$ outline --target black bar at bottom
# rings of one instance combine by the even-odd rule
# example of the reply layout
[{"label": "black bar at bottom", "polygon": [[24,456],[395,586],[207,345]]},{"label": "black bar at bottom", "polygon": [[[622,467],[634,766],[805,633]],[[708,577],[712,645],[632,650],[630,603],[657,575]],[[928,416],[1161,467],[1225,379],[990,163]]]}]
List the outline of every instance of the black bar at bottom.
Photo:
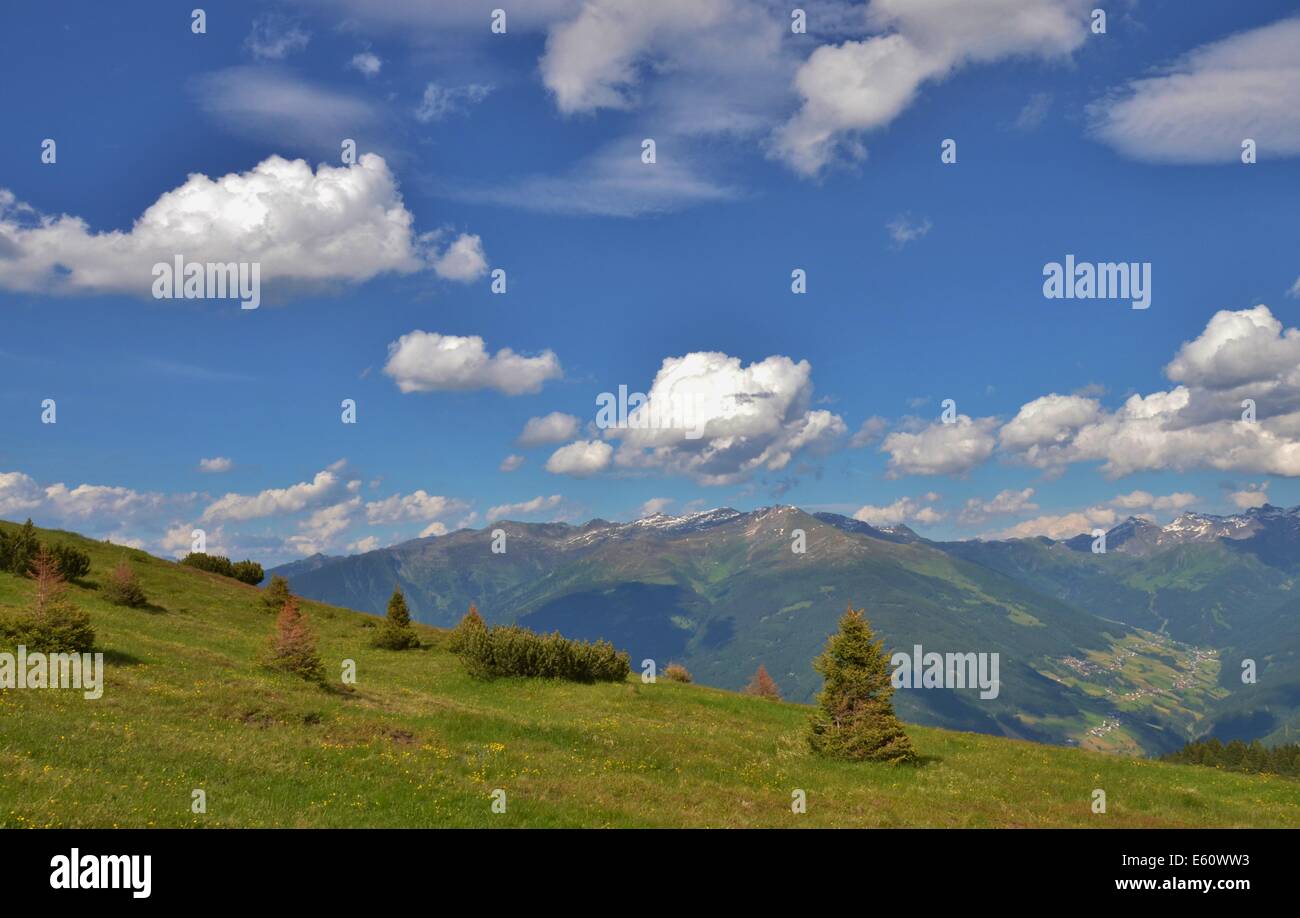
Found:
[{"label": "black bar at bottom", "polygon": [[[659,906],[679,896],[771,905],[769,894],[841,890],[845,895],[925,904],[1083,902],[1101,899],[1184,905],[1194,898],[1230,905],[1247,897],[1294,894],[1296,877],[1290,847],[1299,837],[1284,830],[610,830],[66,830],[0,831],[0,875],[7,905],[38,899],[57,901],[220,905],[275,901],[332,906],[351,901],[375,905],[393,895],[442,896],[473,889],[483,905],[539,904],[563,890],[588,901],[592,893],[643,894]],[[75,882],[70,876],[74,848],[79,868]]]}]

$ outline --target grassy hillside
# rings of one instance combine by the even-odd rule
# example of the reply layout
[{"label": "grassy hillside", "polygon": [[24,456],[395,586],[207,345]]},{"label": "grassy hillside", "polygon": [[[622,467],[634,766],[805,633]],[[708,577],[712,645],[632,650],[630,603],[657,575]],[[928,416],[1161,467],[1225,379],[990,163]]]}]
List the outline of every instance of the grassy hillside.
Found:
[{"label": "grassy hillside", "polygon": [[[1300,785],[1284,779],[1240,775],[935,729],[909,728],[926,764],[914,769],[821,761],[810,756],[800,734],[808,710],[702,687],[664,682],[590,686],[521,680],[474,681],[444,647],[445,633],[421,627],[429,648],[392,653],[367,647],[375,618],[307,602],[328,669],[336,678],[345,657],[357,661],[356,691],[323,690],[257,663],[274,623],[251,587],[132,551],[59,533],[43,533],[43,539],[75,541],[93,555],[89,585],[72,587],[73,599],[91,612],[107,668],[103,698],[89,702],[73,691],[0,690],[0,826],[1300,826]],[[96,582],[123,555],[130,557],[154,604],[143,611],[110,606],[97,597]],[[31,583],[0,573],[0,610],[25,604]],[[1094,787],[1106,790],[1109,813],[1093,816],[1088,805]],[[507,791],[507,813],[492,814],[490,796],[497,787]],[[191,791],[206,790],[208,814],[190,813]],[[791,814],[791,791],[807,791],[807,815]]]}]

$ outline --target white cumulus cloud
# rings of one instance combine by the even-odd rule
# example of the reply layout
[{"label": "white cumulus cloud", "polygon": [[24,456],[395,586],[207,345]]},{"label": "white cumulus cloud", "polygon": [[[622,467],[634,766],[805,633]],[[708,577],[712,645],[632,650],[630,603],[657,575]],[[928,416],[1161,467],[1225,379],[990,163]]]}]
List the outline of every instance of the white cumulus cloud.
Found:
[{"label": "white cumulus cloud", "polygon": [[917,431],[895,431],[885,438],[881,450],[889,454],[888,473],[891,477],[914,474],[923,475],[960,475],[981,464],[992,455],[996,444],[996,418],[973,419],[965,415],[957,415],[952,423],[937,421]]},{"label": "white cumulus cloud", "polygon": [[993,538],[1006,539],[1025,538],[1041,536],[1058,540],[1070,538],[1097,528],[1108,530],[1120,521],[1121,515],[1112,507],[1096,506],[1086,509],[1060,514],[1044,515],[1018,523],[994,535]]},{"label": "white cumulus cloud", "polygon": [[439,254],[435,255],[432,260],[432,265],[438,276],[448,280],[467,282],[476,280],[485,275],[488,269],[487,257],[480,235],[461,234]]},{"label": "white cumulus cloud", "polygon": [[[1047,470],[1058,470],[1071,463],[1098,462],[1106,475],[1117,477],[1139,471],[1209,469],[1300,477],[1300,331],[1285,327],[1265,305],[1243,310],[1216,312],[1200,335],[1182,345],[1164,371],[1177,385],[1166,391],[1131,395],[1116,411],[1105,411],[1097,400],[1078,396],[1049,395],[1026,404],[1000,432],[1000,444],[1008,457]],[[1246,398],[1255,404],[1254,421],[1247,416]]]},{"label": "white cumulus cloud", "polygon": [[638,511],[638,519],[644,519],[664,512],[666,508],[674,503],[674,499],[665,497],[655,497],[646,500]]},{"label": "white cumulus cloud", "polygon": [[1138,510],[1159,511],[1182,510],[1196,503],[1198,499],[1196,495],[1189,492],[1177,492],[1162,496],[1157,496],[1145,490],[1136,490],[1112,499],[1111,504],[1118,508],[1131,511]]},{"label": "white cumulus cloud", "polygon": [[838,157],[862,158],[861,133],[887,126],[913,102],[924,83],[945,79],[960,67],[1015,56],[1062,58],[1081,46],[1087,35],[1085,0],[986,0],[977,4],[964,0],[872,0],[867,9],[867,28],[881,34],[817,48],[799,68],[794,85],[803,103],[796,114],[774,133],[774,153],[799,172],[813,176]]},{"label": "white cumulus cloud", "polygon": [[214,457],[210,458],[202,458],[199,463],[199,470],[206,473],[221,473],[229,471],[233,468],[233,461],[226,457]]},{"label": "white cumulus cloud", "polygon": [[967,500],[959,514],[959,520],[965,524],[975,524],[996,516],[1012,515],[1040,509],[1032,500],[1035,493],[1035,488],[1025,488],[1020,490],[1008,489],[1001,491],[989,500],[971,498]]},{"label": "white cumulus cloud", "polygon": [[609,444],[596,440],[574,442],[559,448],[549,458],[545,467],[548,472],[576,477],[586,477],[605,470],[610,466],[614,450]]},{"label": "white cumulus cloud", "polygon": [[403,393],[448,390],[494,389],[508,395],[539,392],[545,382],[562,376],[561,364],[553,351],[547,350],[534,357],[525,357],[505,347],[490,355],[480,336],[455,336],[417,330],[406,334],[388,346],[388,357],[383,372],[394,380]]},{"label": "white cumulus cloud", "polygon": [[428,238],[413,234],[413,216],[405,207],[384,158],[369,152],[352,165],[311,167],[304,161],[271,156],[249,171],[213,178],[197,173],[150,205],[128,231],[93,232],[79,217],[41,215],[0,188],[0,271],[0,288],[29,292],[151,294],[154,264],[172,264],[178,254],[188,262],[257,262],[262,282],[362,282],[385,272],[412,273],[428,267],[453,280],[471,280],[482,274],[484,256],[480,238],[461,236],[443,251],[428,250]]},{"label": "white cumulus cloud", "polygon": [[366,503],[365,508],[368,522],[372,524],[388,524],[407,521],[428,522],[445,516],[465,512],[469,505],[461,500],[438,495],[431,495],[421,489],[405,495],[397,494],[381,500]]},{"label": "white cumulus cloud", "polygon": [[740,482],[759,470],[782,471],[796,454],[821,455],[835,448],[848,431],[843,419],[829,411],[811,408],[813,391],[810,363],[777,355],[746,365],[738,358],[719,352],[693,352],[664,360],[647,394],[647,403],[630,412],[627,427],[609,427],[602,432],[606,439],[620,441],[615,464],[622,469],[651,471],[688,476],[705,485],[720,485]]},{"label": "white cumulus cloud", "polygon": [[937,523],[944,519],[945,513],[934,506],[941,498],[936,492],[928,492],[918,497],[902,497],[887,505],[864,505],[853,514],[854,518],[874,526],[891,526],[903,523],[914,523],[924,525]]},{"label": "white cumulus cloud", "polygon": [[310,482],[301,482],[285,488],[268,489],[249,495],[232,492],[227,494],[208,505],[201,516],[205,520],[244,521],[294,513],[319,505],[335,493],[342,482],[339,473],[340,463],[336,463],[329,468],[319,471]]},{"label": "white cumulus cloud", "polygon": [[1268,503],[1268,491],[1269,482],[1265,481],[1257,484],[1251,484],[1242,489],[1229,494],[1229,498],[1235,507],[1242,510],[1261,507]]},{"label": "white cumulus cloud", "polygon": [[529,418],[516,442],[519,446],[528,447],[570,440],[576,436],[580,425],[579,419],[572,415],[556,411],[541,417]]}]

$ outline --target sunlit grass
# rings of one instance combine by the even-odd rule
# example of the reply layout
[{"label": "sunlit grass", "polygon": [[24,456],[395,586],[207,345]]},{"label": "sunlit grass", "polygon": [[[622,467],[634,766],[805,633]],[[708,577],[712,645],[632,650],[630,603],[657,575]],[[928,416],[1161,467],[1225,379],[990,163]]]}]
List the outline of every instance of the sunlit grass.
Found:
[{"label": "sunlit grass", "polygon": [[[583,685],[521,680],[475,681],[443,647],[446,634],[420,626],[427,648],[399,653],[371,649],[371,617],[306,601],[328,672],[337,681],[344,658],[356,660],[358,680],[352,691],[324,690],[265,668],[259,662],[274,623],[252,587],[112,546],[85,542],[94,562],[89,585],[72,587],[73,598],[91,613],[107,668],[103,698],[90,702],[74,691],[0,690],[0,826],[1027,826],[1300,825],[1300,784],[1283,779],[1246,776],[921,727],[908,728],[926,763],[915,769],[831,762],[811,757],[801,737],[807,709],[676,682]],[[119,608],[100,601],[93,583],[128,553],[154,605],[145,611]],[[20,607],[31,590],[28,582],[0,573],[0,608]],[[191,793],[206,791],[207,814],[191,813]],[[1107,814],[1092,814],[1092,792],[1106,791]],[[807,814],[791,813],[791,794],[806,791]],[[506,791],[506,813],[491,812],[491,793]]]}]

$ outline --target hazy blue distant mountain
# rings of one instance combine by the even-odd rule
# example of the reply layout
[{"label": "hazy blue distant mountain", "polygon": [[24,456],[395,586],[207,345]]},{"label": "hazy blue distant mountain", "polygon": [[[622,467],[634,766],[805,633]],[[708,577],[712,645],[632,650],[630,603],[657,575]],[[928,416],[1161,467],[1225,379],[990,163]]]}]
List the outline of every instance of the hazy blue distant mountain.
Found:
[{"label": "hazy blue distant mountain", "polygon": [[[996,699],[980,699],[976,690],[901,690],[899,710],[924,723],[1123,751],[1161,751],[1207,731],[1274,738],[1294,729],[1300,700],[1293,573],[1300,564],[1300,513],[1267,506],[1229,518],[1187,513],[1165,527],[1133,517],[1108,532],[1106,554],[1093,554],[1091,536],[1059,542],[1044,538],[940,543],[924,539],[905,526],[877,527],[842,516],[778,506],[745,513],[727,508],[620,523],[597,520],[581,525],[502,522],[343,558],[316,556],[277,569],[301,595],[381,614],[394,587],[400,585],[416,618],[434,625],[453,625],[472,602],[491,622],[513,622],[578,637],[607,638],[641,659],[683,662],[699,681],[731,688],[743,685],[761,661],[790,699],[810,701],[819,684],[810,664],[847,604],[865,608],[890,650],[999,654],[1001,687]],[[1262,676],[1255,686],[1240,683],[1241,659],[1253,658]],[[506,552],[493,554],[491,528],[506,532]],[[791,550],[796,529],[804,532],[806,552]]]}]

